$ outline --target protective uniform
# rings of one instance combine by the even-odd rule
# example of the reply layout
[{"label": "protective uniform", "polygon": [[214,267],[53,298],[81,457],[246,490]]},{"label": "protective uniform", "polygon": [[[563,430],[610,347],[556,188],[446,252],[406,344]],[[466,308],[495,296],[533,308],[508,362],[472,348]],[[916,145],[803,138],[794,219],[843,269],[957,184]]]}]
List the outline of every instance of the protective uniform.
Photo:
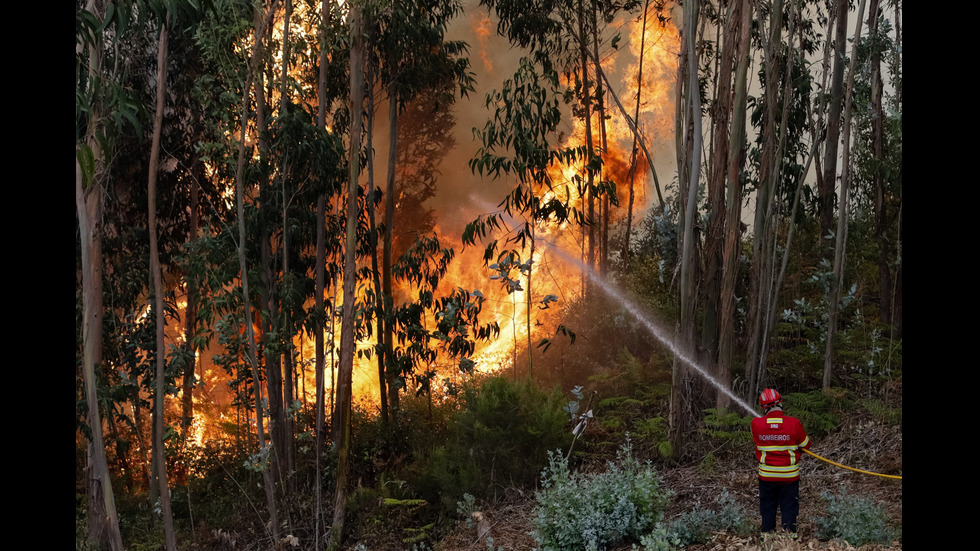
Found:
[{"label": "protective uniform", "polygon": [[766,389],[760,398],[760,403],[767,411],[765,415],[753,419],[751,426],[756,456],[759,463],[758,471],[760,498],[760,512],[762,516],[762,533],[775,531],[777,506],[781,511],[781,524],[783,529],[795,534],[796,530],[796,520],[799,508],[799,460],[802,454],[801,449],[809,449],[810,441],[802,425],[798,419],[784,414],[778,406],[782,400],[778,393],[771,389]]}]

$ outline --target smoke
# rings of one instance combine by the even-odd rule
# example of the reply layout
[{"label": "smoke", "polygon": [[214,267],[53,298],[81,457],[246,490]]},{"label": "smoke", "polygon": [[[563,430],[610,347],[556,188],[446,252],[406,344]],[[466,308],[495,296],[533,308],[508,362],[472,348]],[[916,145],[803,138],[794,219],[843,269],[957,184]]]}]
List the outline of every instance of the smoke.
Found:
[{"label": "smoke", "polygon": [[[457,286],[470,290],[479,289],[488,299],[484,312],[485,319],[496,319],[501,325],[501,342],[517,338],[526,341],[527,328],[517,324],[525,314],[528,300],[524,292],[506,295],[484,265],[482,246],[462,248],[461,237],[466,225],[481,215],[493,212],[514,186],[517,178],[505,176],[495,179],[473,174],[468,164],[482,146],[473,129],[482,129],[493,113],[486,107],[486,95],[514,76],[524,52],[496,33],[497,19],[475,0],[465,0],[462,13],[450,24],[445,40],[469,43],[470,65],[476,88],[465,97],[457,97],[451,107],[456,124],[451,133],[452,146],[439,152],[441,158],[435,164],[435,187],[416,209],[431,209],[434,227],[443,245],[455,248],[457,255],[440,291],[444,293]],[[645,137],[659,175],[673,174],[673,84],[676,68],[676,29],[660,27],[651,13],[648,21],[638,126]],[[636,204],[632,218],[640,220],[654,186],[642,149],[638,149],[631,177],[633,133],[615,102],[606,94],[608,149],[604,154],[604,178],[615,181],[620,207],[611,209],[611,224],[625,217],[631,178],[635,181]],[[604,32],[605,47],[601,48],[602,69],[624,109],[633,117],[637,100],[637,76],[642,14],[623,14],[609,24]],[[388,143],[387,105],[382,93],[377,93],[374,132],[376,186],[384,189]],[[566,105],[555,146],[584,144],[584,121],[574,118]],[[576,295],[580,288],[581,272],[568,268],[565,275],[553,273],[541,249],[535,257],[547,271],[551,287],[559,286]],[[562,241],[569,250],[579,251],[581,235],[579,228],[552,229],[564,235]],[[411,229],[399,224],[406,205],[400,203],[396,217],[396,239],[411,239]],[[622,36],[617,49],[609,47],[614,33]],[[600,144],[597,118],[593,122],[597,148]],[[546,291],[536,286],[532,291],[535,300]],[[417,132],[415,140],[427,139],[425,132]],[[400,135],[405,136],[405,121],[400,121]],[[620,243],[610,243],[610,250],[619,251]],[[500,360],[509,359],[510,353],[501,353]],[[480,353],[489,349],[498,347],[480,346]],[[554,324],[535,330],[546,331]],[[407,161],[398,170],[406,170]]]}]

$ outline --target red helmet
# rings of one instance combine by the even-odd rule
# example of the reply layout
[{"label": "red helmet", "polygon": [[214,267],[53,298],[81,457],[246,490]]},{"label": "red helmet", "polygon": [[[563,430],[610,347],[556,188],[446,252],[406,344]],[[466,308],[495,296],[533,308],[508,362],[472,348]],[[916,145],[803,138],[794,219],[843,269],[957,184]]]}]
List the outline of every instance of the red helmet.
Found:
[{"label": "red helmet", "polygon": [[776,390],[767,388],[762,393],[759,400],[760,406],[767,409],[775,406],[781,403],[782,398]]}]

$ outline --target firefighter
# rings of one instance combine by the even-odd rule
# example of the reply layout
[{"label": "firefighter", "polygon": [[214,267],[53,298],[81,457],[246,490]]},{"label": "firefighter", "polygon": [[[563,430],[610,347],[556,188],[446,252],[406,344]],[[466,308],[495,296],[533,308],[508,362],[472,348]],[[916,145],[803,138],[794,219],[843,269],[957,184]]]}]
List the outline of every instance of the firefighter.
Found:
[{"label": "firefighter", "polygon": [[758,466],[760,509],[762,520],[761,530],[763,539],[776,530],[776,515],[777,507],[781,512],[781,526],[794,540],[797,536],[797,518],[799,510],[799,466],[802,453],[799,449],[809,449],[810,441],[802,425],[798,419],[784,414],[781,406],[782,398],[776,390],[767,388],[761,394],[759,403],[765,414],[752,420],[751,427]]}]

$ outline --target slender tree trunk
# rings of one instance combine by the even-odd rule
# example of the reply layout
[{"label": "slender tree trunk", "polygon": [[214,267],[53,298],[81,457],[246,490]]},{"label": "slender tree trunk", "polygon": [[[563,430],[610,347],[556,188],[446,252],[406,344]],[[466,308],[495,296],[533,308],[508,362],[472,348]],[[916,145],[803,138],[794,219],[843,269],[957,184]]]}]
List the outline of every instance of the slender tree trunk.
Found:
[{"label": "slender tree trunk", "polygon": [[[605,96],[602,79],[598,76],[600,70],[598,66],[599,54],[598,43],[599,27],[598,23],[599,7],[596,0],[592,0],[593,57],[596,68],[596,104],[599,127],[601,150],[601,155],[605,155],[608,150],[606,127]],[[598,266],[600,277],[606,277],[608,269],[608,249],[609,211],[609,193],[605,191],[599,199],[599,251]],[[600,170],[600,182],[605,181],[605,164]]]},{"label": "slender tree trunk", "polygon": [[850,134],[853,83],[857,62],[857,48],[860,43],[865,0],[859,2],[857,21],[851,55],[851,61],[848,72],[844,111],[843,132],[844,155],[842,164],[840,208],[838,214],[838,219],[833,268],[834,273],[831,288],[828,318],[828,327],[823,378],[823,389],[830,389],[833,366],[833,350],[840,308],[841,289],[843,285],[843,274],[847,233],[848,211],[848,197],[850,181]]},{"label": "slender tree trunk", "polygon": [[[101,233],[103,198],[101,175],[103,155],[97,136],[102,115],[100,105],[93,101],[84,146],[90,148],[94,161],[95,171],[86,187],[76,151],[75,202],[79,226],[82,272],[82,371],[87,409],[87,421],[91,434],[87,450],[86,465],[88,500],[88,541],[102,550],[107,547],[113,551],[123,551],[123,546],[103,440],[102,425],[98,399],[96,369],[101,365],[103,350],[103,331],[102,244]],[[92,37],[89,49],[89,83],[94,83],[102,70],[102,40],[97,37]],[[104,1],[88,0],[86,10],[101,17],[105,11]]]},{"label": "slender tree trunk", "polygon": [[[721,290],[725,264],[724,257],[726,222],[726,178],[728,174],[728,157],[731,153],[729,146],[729,123],[732,112],[732,79],[733,67],[736,62],[737,35],[741,24],[741,1],[733,0],[728,7],[720,57],[718,63],[716,97],[714,109],[710,170],[708,177],[708,189],[709,217],[705,243],[704,317],[701,341],[709,369],[719,378],[724,377],[719,368],[717,358],[720,330]],[[715,400],[721,401],[725,393],[718,389]]]},{"label": "slender tree trunk", "polygon": [[829,234],[833,228],[834,199],[837,177],[837,167],[838,149],[840,141],[844,68],[847,61],[845,57],[846,47],[848,12],[848,0],[835,0],[834,5],[834,15],[836,22],[833,53],[834,57],[833,73],[829,98],[822,182],[818,190],[821,239]]},{"label": "slender tree trunk", "polygon": [[335,427],[335,446],[338,456],[332,537],[333,547],[339,547],[342,540],[345,519],[349,468],[352,390],[352,375],[354,352],[356,267],[355,263],[356,233],[358,209],[358,179],[364,91],[363,67],[364,63],[363,29],[361,7],[353,3],[349,15],[351,34],[350,90],[351,98],[351,124],[349,161],[350,171],[347,198],[347,215],[344,272],[343,312],[341,334],[341,349]]},{"label": "slender tree trunk", "polygon": [[[321,468],[323,455],[322,448],[326,440],[325,419],[325,374],[324,323],[325,309],[324,300],[326,277],[326,195],[323,191],[327,184],[321,180],[316,209],[316,241],[314,319],[315,335],[314,339],[315,353],[315,384],[316,402],[314,415],[315,421],[315,459],[316,471],[315,496],[316,502],[314,540],[314,548],[320,549],[322,490]],[[326,129],[327,41],[327,27],[331,17],[330,2],[321,0],[321,19],[318,91],[317,125],[318,129]]]},{"label": "slender tree trunk", "polygon": [[[585,16],[583,0],[578,0],[578,11],[579,27],[582,89],[582,100],[584,111],[585,134],[587,155],[586,164],[590,163],[595,151],[593,140],[591,120],[591,100],[590,83],[588,69],[588,45],[585,27]],[[587,212],[588,226],[587,265],[590,270],[595,268],[595,251],[596,245],[595,218],[594,213],[595,209],[594,184],[593,174],[590,169],[587,173]]]},{"label": "slender tree trunk", "polygon": [[[629,194],[626,224],[622,249],[623,266],[628,268],[629,262],[633,212],[635,197],[635,185],[638,134],[634,130],[631,151]],[[642,93],[642,87],[643,63],[645,55],[645,41],[647,21],[647,15],[650,1],[646,0],[644,4],[643,20],[641,34],[640,52],[638,58],[638,70],[636,96],[636,105],[633,118],[633,125],[638,124]],[[647,162],[652,164],[652,159],[647,158]]]},{"label": "slender tree trunk", "polygon": [[[268,452],[265,434],[261,380],[257,360],[257,349],[253,321],[251,295],[249,289],[246,250],[246,239],[244,205],[244,183],[245,147],[248,125],[249,97],[253,82],[253,78],[259,70],[261,61],[260,48],[277,2],[273,1],[264,18],[257,9],[255,20],[255,38],[245,84],[243,88],[242,109],[240,116],[240,132],[235,180],[236,184],[236,201],[239,233],[238,250],[241,287],[245,320],[247,344],[246,355],[252,371],[255,401],[255,410],[259,451],[264,454]],[[270,516],[270,525],[274,536],[278,538],[278,517],[275,500],[274,483],[270,469],[266,467],[263,471],[263,484]],[[257,117],[261,117],[261,112],[258,108],[261,104],[260,83],[254,87],[257,93]]]},{"label": "slender tree trunk", "polygon": [[[398,138],[399,106],[400,97],[397,82],[389,84],[388,92],[389,112],[389,151],[385,203],[385,226],[382,264],[382,287],[384,306],[384,350],[388,395],[389,415],[393,424],[398,422],[400,375],[394,361],[393,349],[394,331],[394,302],[392,274],[393,266],[393,232],[395,224],[396,174]],[[394,66],[394,53],[392,53],[392,66]]]},{"label": "slender tree trunk", "polygon": [[[529,381],[533,375],[533,355],[531,318],[532,306],[532,278],[535,247],[535,221],[532,213],[530,224],[531,232],[530,247],[530,255],[528,261],[527,285],[526,296],[526,309],[525,313],[527,332],[528,377]],[[431,400],[431,391],[430,394],[430,402]]]},{"label": "slender tree trunk", "polygon": [[[282,313],[282,322],[284,338],[283,369],[283,423],[284,445],[287,483],[284,491],[292,491],[295,480],[289,473],[295,472],[295,440],[294,417],[291,406],[294,399],[293,370],[293,331],[285,312]],[[290,24],[293,11],[292,0],[286,0],[283,27],[283,45],[280,97],[280,116],[285,114],[290,101],[288,72],[291,64]],[[289,201],[284,185],[282,212],[283,225],[282,250],[282,271],[284,278],[289,272],[288,210]],[[287,165],[283,171],[285,184],[286,180],[285,175],[289,169]]]},{"label": "slender tree trunk", "polygon": [[166,541],[168,551],[176,551],[176,546],[164,449],[164,404],[166,395],[165,374],[166,353],[165,332],[166,323],[165,319],[162,276],[159,256],[158,233],[156,214],[156,192],[159,163],[160,140],[166,96],[168,45],[168,30],[165,21],[161,26],[158,46],[157,93],[149,167],[148,186],[148,221],[150,252],[150,282],[155,298],[156,342],[155,367],[155,394],[154,427],[153,434],[154,462],[157,468],[157,473]]},{"label": "slender tree trunk", "polygon": [[[76,158],[75,196],[81,237],[83,305],[83,377],[88,411],[87,420],[91,433],[86,460],[88,499],[88,514],[89,542],[101,549],[107,547],[113,551],[122,551],[123,547],[102,435],[102,422],[98,404],[96,368],[102,362],[103,316],[102,285],[102,243],[101,239],[102,199],[101,182],[94,179],[88,186],[83,186],[82,170]],[[95,159],[100,160],[96,142],[89,139],[89,144],[96,152]]]},{"label": "slender tree trunk", "polygon": [[[710,357],[716,379],[727,388],[731,381],[731,358],[734,327],[734,290],[737,265],[737,248],[740,243],[739,219],[741,210],[740,161],[744,144],[746,70],[748,49],[747,36],[750,17],[748,1],[733,0],[729,7],[719,68],[715,135],[713,139],[712,171],[709,178],[710,214],[707,247],[706,307],[703,344]],[[719,409],[727,408],[730,402],[728,394],[719,390],[716,394],[716,404]],[[735,74],[734,97],[732,87],[733,70]]]},{"label": "slender tree trunk", "polygon": [[766,66],[765,111],[762,127],[762,152],[759,170],[759,186],[756,197],[756,212],[754,220],[753,252],[751,270],[751,285],[747,318],[749,337],[746,371],[749,396],[757,395],[764,378],[766,367],[759,359],[762,353],[764,329],[772,278],[772,253],[774,249],[776,190],[773,175],[779,164],[776,111],[779,86],[776,65],[776,50],[781,45],[783,0],[776,0],[772,5],[768,37],[763,46]]},{"label": "slender tree trunk", "polygon": [[[793,44],[795,25],[795,2],[790,2],[790,21],[788,27],[788,42],[785,53],[785,70],[783,78],[783,104],[778,137],[769,168],[769,178],[771,183],[767,186],[772,192],[770,204],[775,204],[776,196],[782,172],[782,159],[784,155],[786,136],[793,95],[793,67],[794,51]],[[774,274],[766,278],[766,282],[772,282],[768,290],[768,296],[765,300],[765,309],[762,321],[762,330],[760,344],[759,365],[764,375],[767,364],[769,343],[769,334],[774,325],[778,306],[778,299],[783,272],[776,278],[775,273],[776,249],[775,251],[777,221],[773,220],[769,238],[771,239],[772,253],[769,257],[770,267],[768,273]],[[788,260],[797,202],[803,181],[802,176],[798,181],[793,210],[790,216],[787,244],[783,251],[783,267]],[[807,160],[807,169],[811,161]]]},{"label": "slender tree trunk", "polygon": [[375,120],[374,81],[373,72],[375,64],[369,54],[367,61],[367,126],[366,130],[367,146],[368,190],[367,197],[365,202],[369,217],[369,237],[370,241],[373,288],[375,293],[375,313],[376,333],[378,342],[375,348],[378,372],[379,393],[382,423],[387,425],[390,421],[389,413],[385,366],[385,342],[384,319],[385,315],[384,304],[384,292],[381,285],[381,278],[378,259],[378,233],[375,217],[375,194],[373,140],[373,128]]},{"label": "slender tree trunk", "polygon": [[[686,93],[684,110],[686,122],[684,165],[687,169],[687,176],[681,183],[681,202],[683,206],[683,230],[681,246],[680,287],[680,316],[677,341],[683,353],[689,358],[694,358],[694,304],[696,296],[695,283],[695,273],[696,255],[694,221],[696,210],[696,194],[700,177],[701,127],[701,109],[697,66],[696,33],[700,6],[697,0],[684,4],[684,22],[683,47],[686,51],[687,73]],[[685,386],[688,366],[675,354],[673,371],[670,409],[671,435],[670,440],[675,452],[680,455],[687,426],[687,395]]]},{"label": "slender tree trunk", "polygon": [[[889,219],[887,194],[885,178],[881,170],[875,170],[873,176],[875,222],[875,237],[878,244],[878,253],[879,291],[878,295],[879,317],[881,322],[894,326],[892,313],[893,281],[892,270],[889,262],[893,249],[888,231]],[[884,125],[885,115],[882,102],[883,88],[881,69],[881,50],[876,47],[871,49],[872,93],[872,151],[876,159],[884,159]],[[878,34],[878,24],[879,0],[872,0],[869,10],[868,22],[869,26],[869,36],[874,37]]]},{"label": "slender tree trunk", "polygon": [[[187,302],[184,318],[184,344],[187,361],[183,374],[181,395],[182,401],[181,429],[182,435],[182,440],[186,443],[189,437],[189,431],[193,421],[193,386],[195,377],[196,361],[196,348],[194,342],[197,319],[198,287],[195,281],[187,280]],[[188,244],[196,240],[198,231],[200,187],[198,183],[202,165],[199,158],[195,157],[192,169],[189,221]]]}]

